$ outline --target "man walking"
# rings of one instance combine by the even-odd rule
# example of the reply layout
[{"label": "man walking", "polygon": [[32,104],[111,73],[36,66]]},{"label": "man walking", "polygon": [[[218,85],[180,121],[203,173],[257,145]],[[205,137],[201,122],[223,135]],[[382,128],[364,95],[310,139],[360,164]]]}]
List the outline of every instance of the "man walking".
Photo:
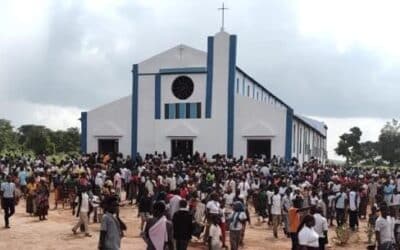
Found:
[{"label": "man walking", "polygon": [[278,238],[278,228],[281,223],[282,205],[282,198],[280,194],[279,193],[279,189],[276,187],[275,186],[274,194],[271,199],[271,210],[272,218],[273,230],[273,234],[275,238]]},{"label": "man walking", "polygon": [[79,217],[79,219],[78,223],[74,226],[72,230],[75,235],[77,233],[77,229],[82,225],[84,225],[85,235],[87,237],[92,237],[89,233],[89,229],[88,225],[89,221],[88,215],[89,209],[89,195],[87,194],[86,187],[83,187],[82,193],[76,198],[78,198],[78,202],[77,217]]},{"label": "man walking", "polygon": [[11,181],[11,177],[9,174],[6,179],[6,182],[2,183],[1,186],[0,190],[2,198],[2,205],[4,212],[5,228],[10,228],[9,223],[9,219],[15,212],[15,189],[16,191],[15,184]]},{"label": "man walking", "polygon": [[179,204],[180,208],[173,216],[173,234],[174,238],[176,241],[176,250],[186,250],[188,246],[189,241],[190,241],[193,229],[193,217],[189,212],[188,208],[187,207],[187,201],[185,200],[180,200]]},{"label": "man walking", "polygon": [[109,197],[104,202],[104,210],[105,214],[103,215],[100,230],[100,236],[98,246],[98,250],[120,250],[121,246],[121,239],[123,234],[121,230],[121,225],[119,221],[114,214],[116,213],[118,206],[118,201],[113,197]]},{"label": "man walking", "polygon": [[360,202],[360,198],[357,191],[357,188],[354,186],[349,194],[349,224],[352,231],[356,231],[355,230],[356,225],[358,229],[358,213]]}]

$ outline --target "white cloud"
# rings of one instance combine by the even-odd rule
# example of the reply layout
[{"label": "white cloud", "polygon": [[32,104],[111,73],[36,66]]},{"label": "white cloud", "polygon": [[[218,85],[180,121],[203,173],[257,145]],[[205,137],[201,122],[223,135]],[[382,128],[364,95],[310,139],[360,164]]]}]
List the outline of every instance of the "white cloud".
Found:
[{"label": "white cloud", "polygon": [[306,0],[301,2],[298,6],[299,27],[302,34],[316,36],[320,38],[323,37],[334,40],[339,51],[345,51],[355,46],[362,45],[384,52],[389,55],[394,54],[400,57],[400,49],[398,45],[400,42],[400,32],[393,32],[398,29],[398,24],[400,20],[398,13],[400,6],[400,1],[396,0],[384,0],[380,1],[360,0]]},{"label": "white cloud", "polygon": [[64,107],[52,105],[48,105],[31,103],[22,101],[10,101],[4,100],[0,102],[0,110],[1,118],[5,118],[12,121],[13,126],[17,128],[22,125],[29,124],[43,125],[51,129],[56,130],[60,129],[63,130],[70,127],[76,127],[80,128],[80,121],[78,120],[80,117],[80,109],[73,107]]}]

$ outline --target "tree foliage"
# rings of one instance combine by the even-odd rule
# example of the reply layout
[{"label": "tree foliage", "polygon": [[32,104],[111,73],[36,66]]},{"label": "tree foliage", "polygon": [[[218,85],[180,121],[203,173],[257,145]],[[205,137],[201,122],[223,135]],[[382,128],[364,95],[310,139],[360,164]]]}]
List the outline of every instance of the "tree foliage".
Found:
[{"label": "tree foliage", "polygon": [[379,137],[378,144],[378,149],[379,153],[382,157],[383,160],[388,161],[392,165],[400,162],[400,124],[397,120],[393,119],[391,122],[387,122],[385,126],[382,128],[381,133]]},{"label": "tree foliage", "polygon": [[378,141],[368,141],[360,143],[362,132],[358,127],[351,128],[349,133],[345,133],[341,136],[335,151],[338,155],[343,156],[348,164],[355,164],[361,161],[365,164],[381,164],[385,162],[391,165],[400,164],[400,122],[396,118],[385,124],[385,126],[381,129]]},{"label": "tree foliage", "polygon": [[13,126],[12,126],[10,121],[4,119],[0,119],[0,152],[6,150],[11,150],[17,147],[17,136],[13,129]]},{"label": "tree foliage", "polygon": [[345,133],[340,136],[340,140],[339,140],[337,148],[335,148],[335,152],[339,155],[345,157],[346,161],[347,164],[351,163],[355,164],[359,162],[363,158],[361,148],[360,141],[362,133],[359,127],[354,127],[350,129],[350,133]]},{"label": "tree foliage", "polygon": [[21,126],[15,130],[9,120],[0,119],[0,152],[8,151],[12,151],[16,149],[21,149],[27,151],[32,151],[36,154],[46,154],[63,153],[78,152],[80,143],[80,134],[78,128],[71,127],[64,131],[62,130],[53,131],[45,126],[35,125],[30,124]]}]

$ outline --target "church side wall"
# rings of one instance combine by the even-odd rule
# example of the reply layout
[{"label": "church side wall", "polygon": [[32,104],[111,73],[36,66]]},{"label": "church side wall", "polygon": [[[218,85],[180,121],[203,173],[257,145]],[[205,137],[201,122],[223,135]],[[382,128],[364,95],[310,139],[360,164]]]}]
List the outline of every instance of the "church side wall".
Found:
[{"label": "church side wall", "polygon": [[275,136],[265,135],[267,137],[259,137],[262,138],[271,139],[271,157],[274,155],[281,157],[285,156],[286,121],[286,109],[282,107],[278,108],[274,106],[263,103],[245,96],[236,95],[235,112],[236,110],[235,119],[235,156],[247,156],[247,141],[248,137],[243,137],[243,132],[245,129],[253,124],[260,123],[268,124]]},{"label": "church side wall", "polygon": [[118,139],[119,143],[119,151],[125,155],[130,155],[131,141],[131,96],[128,96],[114,102],[110,103],[88,112],[87,123],[87,152],[98,152],[98,139]]},{"label": "church side wall", "polygon": [[294,119],[293,126],[292,152],[292,157],[296,157],[299,161],[301,163],[308,161],[313,157],[323,162],[326,161],[326,139],[317,132],[312,128],[297,119]]}]

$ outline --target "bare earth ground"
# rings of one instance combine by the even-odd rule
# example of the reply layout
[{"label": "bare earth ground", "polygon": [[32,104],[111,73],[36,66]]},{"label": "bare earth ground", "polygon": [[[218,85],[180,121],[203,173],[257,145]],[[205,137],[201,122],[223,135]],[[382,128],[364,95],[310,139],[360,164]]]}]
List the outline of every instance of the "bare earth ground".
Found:
[{"label": "bare earth ground", "polygon": [[[20,204],[16,207],[16,213],[11,219],[11,229],[4,229],[3,224],[3,211],[1,211],[0,230],[0,250],[24,250],[28,249],[39,250],[96,250],[99,234],[99,224],[90,224],[90,230],[93,238],[85,238],[83,234],[77,235],[73,235],[71,231],[72,227],[77,222],[77,218],[72,216],[70,209],[49,210],[48,220],[41,222],[36,218],[31,217],[25,213],[25,201],[21,200]],[[278,239],[274,239],[272,235],[272,229],[265,224],[260,225],[248,226],[245,238],[245,245],[243,249],[247,250],[276,249],[290,249],[291,246],[290,239],[285,238],[280,231]],[[144,242],[139,236],[139,218],[137,218],[137,209],[130,206],[121,207],[121,218],[128,225],[128,230],[125,237],[122,241],[122,250],[133,250],[146,249]],[[362,221],[359,232],[352,235],[350,239],[350,243],[344,247],[335,246],[331,238],[336,235],[332,228],[329,233],[330,237],[330,244],[328,249],[366,249],[366,244],[365,221]],[[190,244],[189,249],[207,249],[199,243],[194,242]],[[252,218],[253,224],[257,224],[256,218]]]}]

